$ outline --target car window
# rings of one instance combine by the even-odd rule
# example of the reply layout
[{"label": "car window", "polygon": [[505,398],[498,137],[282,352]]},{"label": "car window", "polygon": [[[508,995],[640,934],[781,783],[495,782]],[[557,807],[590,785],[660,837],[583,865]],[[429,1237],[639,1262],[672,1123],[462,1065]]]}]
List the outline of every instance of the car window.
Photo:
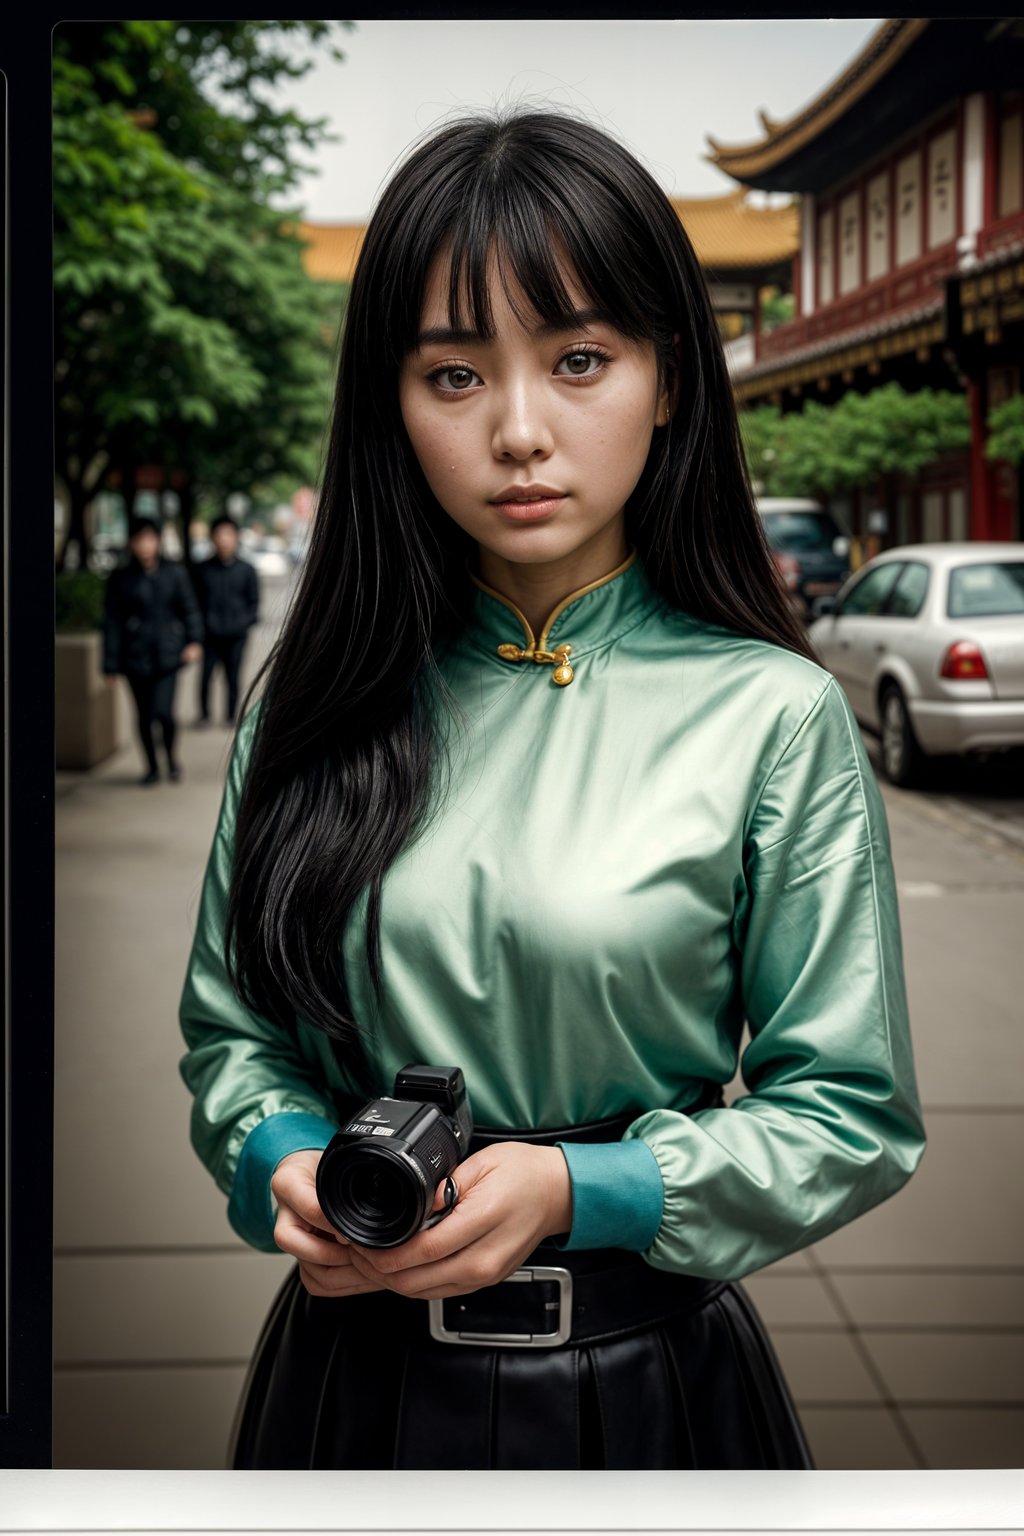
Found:
[{"label": "car window", "polygon": [[928,566],[921,562],[912,561],[906,563],[891,595],[886,611],[888,616],[914,617],[920,612],[926,597],[929,585],[930,572]]},{"label": "car window", "polygon": [[841,599],[841,611],[843,615],[875,615],[879,613],[903,566],[903,561],[889,561],[868,571],[851,585]]},{"label": "car window", "polygon": [[831,552],[833,540],[841,535],[841,530],[829,513],[806,511],[792,512],[773,511],[761,513],[770,548],[779,552]]},{"label": "car window", "polygon": [[1024,561],[994,561],[990,563],[966,564],[951,569],[947,598],[947,613],[952,618],[1024,614]]}]

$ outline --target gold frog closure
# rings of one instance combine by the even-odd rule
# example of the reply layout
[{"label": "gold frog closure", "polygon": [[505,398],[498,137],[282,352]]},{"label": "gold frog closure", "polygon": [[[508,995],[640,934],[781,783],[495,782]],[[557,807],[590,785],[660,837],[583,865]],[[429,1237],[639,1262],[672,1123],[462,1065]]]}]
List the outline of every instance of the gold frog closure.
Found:
[{"label": "gold frog closure", "polygon": [[569,643],[562,643],[552,651],[540,647],[524,648],[511,643],[502,643],[497,646],[497,652],[504,660],[532,660],[538,663],[556,663],[552,675],[552,681],[563,686],[571,682],[575,674],[567,659],[573,648]]},{"label": "gold frog closure", "polygon": [[539,637],[535,637],[529,622],[519,607],[502,593],[482,581],[471,569],[467,558],[465,568],[472,582],[481,590],[494,598],[513,614],[518,621],[526,641],[525,645],[512,642],[502,642],[496,646],[496,652],[503,660],[514,662],[528,660],[552,666],[551,681],[562,688],[572,682],[576,674],[568,659],[574,648],[571,643],[562,642],[549,649],[546,642],[551,629],[561,613],[571,604],[586,594],[610,581],[633,564],[637,556],[635,547],[621,564],[601,577],[576,589],[561,600],[549,613]]}]

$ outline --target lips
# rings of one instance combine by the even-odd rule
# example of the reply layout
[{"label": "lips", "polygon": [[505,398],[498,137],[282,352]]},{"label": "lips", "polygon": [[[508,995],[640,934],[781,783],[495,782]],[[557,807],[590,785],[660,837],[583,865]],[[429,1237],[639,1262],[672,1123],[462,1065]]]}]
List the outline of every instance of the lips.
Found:
[{"label": "lips", "polygon": [[545,484],[513,485],[505,488],[492,499],[492,504],[505,504],[536,500],[551,499],[560,499],[566,494]]},{"label": "lips", "polygon": [[542,483],[512,484],[506,488],[491,502],[498,514],[507,521],[520,524],[544,521],[557,513],[567,494]]}]

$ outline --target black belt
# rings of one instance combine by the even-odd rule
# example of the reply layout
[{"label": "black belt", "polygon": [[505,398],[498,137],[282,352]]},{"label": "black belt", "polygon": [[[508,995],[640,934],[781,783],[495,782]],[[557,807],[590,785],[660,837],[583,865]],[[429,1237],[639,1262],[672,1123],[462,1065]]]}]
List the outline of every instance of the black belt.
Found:
[{"label": "black belt", "polygon": [[[558,1129],[534,1129],[518,1130],[481,1126],[475,1126],[470,1143],[470,1154],[499,1141],[513,1140],[542,1145],[553,1145],[557,1142],[608,1142],[620,1140],[631,1123],[646,1111],[635,1109],[628,1113],[591,1122]],[[706,1108],[721,1107],[724,1102],[722,1086],[716,1082],[707,1082],[702,1085],[699,1097],[677,1112],[689,1115]]]},{"label": "black belt", "polygon": [[507,1280],[475,1292],[427,1303],[431,1336],[444,1342],[469,1346],[557,1348],[621,1336],[658,1324],[704,1305],[723,1289],[727,1282],[655,1270],[638,1255],[619,1250],[620,1257],[612,1266],[591,1272],[581,1271],[576,1253],[555,1253],[553,1262],[537,1263],[538,1253],[527,1258],[516,1273],[522,1280]]},{"label": "black belt", "polygon": [[[464,1295],[427,1302],[427,1320],[431,1335],[442,1342],[467,1346],[558,1348],[630,1333],[702,1306],[722,1290],[727,1282],[657,1270],[637,1253],[622,1249],[564,1250],[542,1242],[506,1280]],[[516,1131],[477,1126],[470,1144],[470,1154],[498,1141],[514,1140],[546,1145],[558,1142],[610,1142],[619,1140],[640,1112],[561,1129]],[[723,1104],[721,1085],[709,1083],[700,1098],[679,1112],[686,1114]],[[416,1306],[417,1319],[422,1323],[423,1311]]]}]

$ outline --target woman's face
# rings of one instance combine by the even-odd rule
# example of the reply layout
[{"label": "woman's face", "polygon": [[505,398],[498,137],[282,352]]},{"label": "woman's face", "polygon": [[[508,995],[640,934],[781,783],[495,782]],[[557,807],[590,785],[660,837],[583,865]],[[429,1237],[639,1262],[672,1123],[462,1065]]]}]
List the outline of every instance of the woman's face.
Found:
[{"label": "woman's face", "polygon": [[[668,391],[659,390],[654,343],[629,341],[601,317],[582,318],[589,302],[573,282],[566,283],[581,313],[581,323],[557,334],[544,333],[521,293],[515,299],[526,314],[526,326],[517,321],[498,278],[492,251],[489,279],[496,335],[491,343],[447,331],[447,259],[434,260],[422,305],[420,346],[405,358],[400,377],[400,405],[406,430],[427,482],[441,506],[465,532],[499,559],[533,564],[562,559],[594,541],[622,539],[625,504],[644,470],[654,428],[668,421]],[[524,508],[501,504],[511,493],[529,493],[531,485],[553,494],[523,521]]]}]

